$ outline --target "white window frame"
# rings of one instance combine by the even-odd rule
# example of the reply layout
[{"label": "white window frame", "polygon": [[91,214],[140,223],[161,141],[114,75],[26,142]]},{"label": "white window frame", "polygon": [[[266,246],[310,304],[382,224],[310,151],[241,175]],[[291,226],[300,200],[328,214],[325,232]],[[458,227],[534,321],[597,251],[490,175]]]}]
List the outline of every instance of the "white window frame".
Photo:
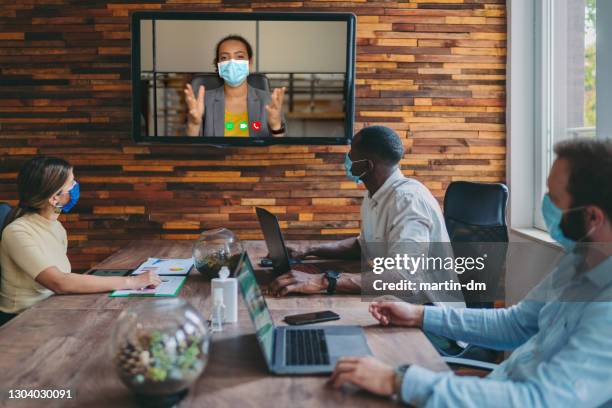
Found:
[{"label": "white window frame", "polygon": [[[554,122],[553,111],[555,80],[563,80],[553,76],[552,64],[564,57],[557,48],[556,56],[551,26],[555,0],[508,0],[508,55],[507,78],[507,180],[510,189],[509,222],[511,228],[524,232],[530,229],[545,229],[541,214],[541,199],[546,189],[546,178],[554,157],[552,149],[555,134],[562,125]],[[602,113],[597,115],[597,137],[612,137],[612,115],[602,108],[612,106],[612,1],[597,1],[597,108]],[[570,137],[576,137],[592,131],[583,128],[565,129]]]},{"label": "white window frame", "polygon": [[610,112],[612,105],[612,1],[606,0],[597,0],[597,20],[596,24],[597,34],[596,52],[597,56],[596,101],[598,111],[597,118],[597,137],[606,138],[612,138],[612,115]]},{"label": "white window frame", "polygon": [[552,31],[553,0],[536,0],[535,9],[535,48],[536,56],[534,61],[535,65],[534,69],[536,86],[535,91],[535,130],[534,139],[535,143],[534,184],[534,201],[532,218],[533,226],[540,229],[546,229],[541,213],[539,205],[541,198],[546,192],[546,178],[552,163],[552,150],[554,125],[553,118],[554,85],[555,81],[553,66],[555,58],[554,51],[554,38]]}]

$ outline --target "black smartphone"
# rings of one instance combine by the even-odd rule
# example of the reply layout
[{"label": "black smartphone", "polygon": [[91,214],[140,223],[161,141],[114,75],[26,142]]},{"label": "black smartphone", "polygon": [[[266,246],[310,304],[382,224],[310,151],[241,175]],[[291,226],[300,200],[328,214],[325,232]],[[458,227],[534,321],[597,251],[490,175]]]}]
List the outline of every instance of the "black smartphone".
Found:
[{"label": "black smartphone", "polygon": [[96,269],[89,271],[88,274],[96,276],[126,276],[130,274],[133,270],[131,269]]},{"label": "black smartphone", "polygon": [[287,316],[284,319],[285,322],[290,325],[301,325],[317,323],[328,321],[339,320],[340,316],[334,312],[327,310],[329,311],[323,311]]}]

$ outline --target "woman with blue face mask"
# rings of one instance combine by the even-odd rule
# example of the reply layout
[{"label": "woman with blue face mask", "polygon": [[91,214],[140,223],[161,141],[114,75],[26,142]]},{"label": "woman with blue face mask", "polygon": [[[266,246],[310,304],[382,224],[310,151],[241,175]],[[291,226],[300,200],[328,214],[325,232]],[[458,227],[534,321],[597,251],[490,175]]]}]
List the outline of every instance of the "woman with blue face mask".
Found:
[{"label": "woman with blue face mask", "polygon": [[188,112],[187,136],[222,137],[276,137],[285,136],[286,132],[285,120],[282,111],[285,87],[274,89],[272,93],[251,86],[247,83],[247,78],[251,70],[253,55],[252,47],[245,38],[237,35],[231,35],[224,38],[217,44],[214,64],[218,74],[223,80],[223,86],[208,90],[202,85],[196,92],[188,83],[184,91]]},{"label": "woman with blue face mask", "polygon": [[68,240],[66,231],[58,219],[61,213],[71,211],[78,201],[80,194],[79,185],[75,178],[72,166],[63,159],[48,157],[39,157],[29,160],[20,171],[17,182],[18,186],[19,202],[8,214],[2,227],[0,245],[0,325],[28,308],[54,294],[106,292],[121,289],[138,289],[150,286],[157,286],[160,282],[159,277],[153,273],[148,273],[134,277],[103,277],[71,273],[71,265],[67,255]]}]

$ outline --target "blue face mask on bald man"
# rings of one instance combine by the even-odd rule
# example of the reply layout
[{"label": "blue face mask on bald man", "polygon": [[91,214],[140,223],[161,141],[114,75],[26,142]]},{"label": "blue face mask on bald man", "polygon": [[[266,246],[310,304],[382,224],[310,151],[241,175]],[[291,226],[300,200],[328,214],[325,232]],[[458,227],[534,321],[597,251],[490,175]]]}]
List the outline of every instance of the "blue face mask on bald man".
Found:
[{"label": "blue face mask on bald man", "polygon": [[344,165],[346,174],[348,178],[358,184],[362,183],[362,177],[366,175],[369,172],[367,171],[364,172],[358,176],[354,175],[352,172],[353,165],[356,163],[365,162],[363,161],[368,161],[368,159],[364,159],[355,161],[352,161],[348,152],[347,152],[345,156],[345,160]]}]

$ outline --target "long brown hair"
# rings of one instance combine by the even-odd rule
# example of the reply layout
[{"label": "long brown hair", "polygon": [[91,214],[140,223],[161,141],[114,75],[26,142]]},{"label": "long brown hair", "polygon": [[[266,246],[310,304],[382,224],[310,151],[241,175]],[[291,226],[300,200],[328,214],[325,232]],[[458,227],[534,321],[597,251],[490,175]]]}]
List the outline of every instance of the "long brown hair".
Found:
[{"label": "long brown hair", "polygon": [[60,190],[69,178],[69,173],[72,167],[68,162],[60,158],[50,157],[37,157],[26,162],[20,171],[17,179],[19,199],[19,204],[9,212],[2,227],[2,231],[12,222],[26,214],[40,211],[46,204],[50,198]]}]

